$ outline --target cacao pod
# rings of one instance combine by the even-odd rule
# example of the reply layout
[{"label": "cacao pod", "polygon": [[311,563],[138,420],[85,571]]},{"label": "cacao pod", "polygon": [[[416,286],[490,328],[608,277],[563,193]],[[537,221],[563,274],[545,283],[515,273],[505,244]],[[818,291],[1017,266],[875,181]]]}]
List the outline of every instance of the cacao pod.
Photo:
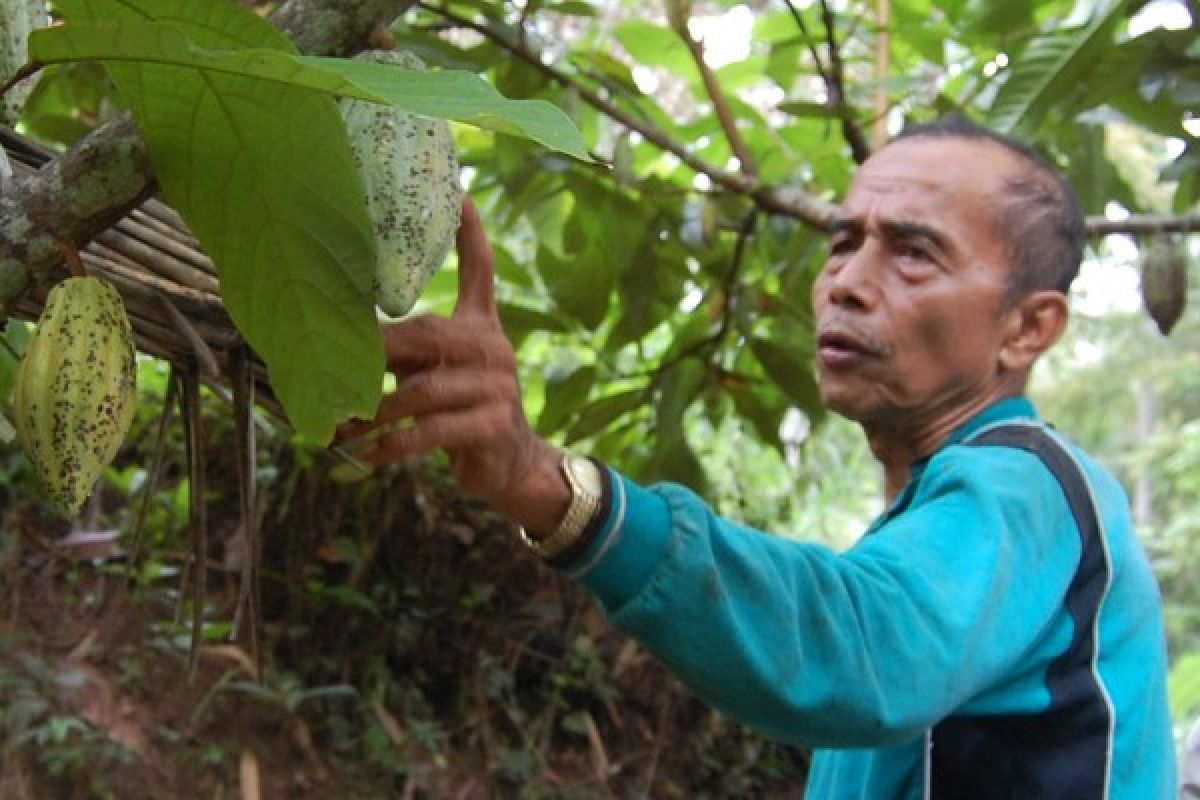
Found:
[{"label": "cacao pod", "polygon": [[1156,238],[1145,246],[1141,267],[1141,292],[1144,306],[1163,336],[1168,335],[1183,314],[1187,297],[1187,261],[1182,245],[1165,238]]},{"label": "cacao pod", "polygon": [[[384,105],[343,97],[340,106],[373,223],[378,255],[375,272],[377,305],[387,314],[400,317],[411,309],[425,285],[441,265],[453,245],[460,220],[463,191],[459,183],[459,166],[449,125],[445,120],[426,118]],[[416,55],[401,51],[370,50],[355,57],[412,70],[424,70],[424,64]]]},{"label": "cacao pod", "polygon": [[[35,29],[47,26],[49,22],[46,0],[0,0],[0,74],[0,84],[7,82],[28,60],[27,46],[29,34]],[[25,101],[35,82],[35,78],[27,78],[14,86],[0,98],[0,122],[10,126],[15,125]]]},{"label": "cacao pod", "polygon": [[129,429],[136,406],[136,369],[133,333],[120,296],[110,283],[95,277],[71,277],[52,288],[19,367],[15,391],[15,425],[19,443],[32,464],[47,499],[56,512],[67,518],[78,514],[104,468],[113,460]]}]

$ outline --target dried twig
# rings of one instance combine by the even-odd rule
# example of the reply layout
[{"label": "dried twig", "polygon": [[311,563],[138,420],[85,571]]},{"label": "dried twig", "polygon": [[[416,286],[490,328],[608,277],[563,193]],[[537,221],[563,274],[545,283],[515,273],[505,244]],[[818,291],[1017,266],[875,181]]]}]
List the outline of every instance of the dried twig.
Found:
[{"label": "dried twig", "polygon": [[184,425],[185,450],[189,483],[189,523],[192,551],[191,565],[192,581],[192,623],[190,641],[188,674],[189,680],[195,677],[199,655],[199,647],[202,640],[207,578],[207,557],[208,547],[205,490],[205,473],[202,453],[203,441],[199,373],[193,364],[179,370],[181,381],[181,415]]},{"label": "dried twig", "polygon": [[237,474],[239,489],[239,506],[244,549],[240,585],[231,636],[235,637],[244,613],[250,618],[250,651],[258,670],[262,675],[262,654],[258,639],[259,617],[261,612],[258,568],[261,558],[261,544],[259,535],[256,490],[256,433],[253,417],[255,400],[252,363],[248,347],[238,347],[231,352],[229,375],[233,390],[234,419],[238,453]]},{"label": "dried twig", "polygon": [[170,320],[184,337],[192,348],[194,356],[205,374],[209,376],[216,376],[220,374],[220,369],[212,351],[186,316],[181,313],[166,295],[158,293],[157,297],[161,306]]},{"label": "dried twig", "polygon": [[149,505],[157,488],[157,483],[166,449],[166,433],[174,412],[178,384],[173,375],[168,378],[167,389],[163,402],[156,430],[151,463],[140,491],[141,498],[131,531],[131,546],[128,561],[129,575],[131,582],[137,574],[144,535],[144,524]]}]

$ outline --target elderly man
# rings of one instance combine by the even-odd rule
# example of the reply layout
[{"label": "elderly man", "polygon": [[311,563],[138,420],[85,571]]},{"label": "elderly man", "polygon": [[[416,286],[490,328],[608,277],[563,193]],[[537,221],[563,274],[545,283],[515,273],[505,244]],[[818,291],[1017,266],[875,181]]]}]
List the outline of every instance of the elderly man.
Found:
[{"label": "elderly man", "polygon": [[698,497],[678,485],[638,486],[607,465],[557,450],[534,435],[522,412],[512,352],[495,313],[490,253],[476,213],[468,203],[459,239],[461,296],[452,318],[418,317],[384,329],[391,366],[401,381],[374,421],[348,427],[350,437],[387,424],[362,455],[375,463],[445,447],[460,484],[524,526],[526,545],[594,593],[612,623],[644,644],[706,701],[774,738],[815,748],[807,798],[974,798],[1158,800],[1175,794],[1173,751],[1165,694],[1165,649],[1157,587],[1133,531],[1124,495],[1113,476],[1043,423],[1023,394],[1031,366],[1060,336],[1068,317],[1066,290],[1078,269],[1084,242],[1083,222],[1069,186],[1050,166],[1021,144],[959,120],[912,129],[868,159],[855,178],[833,231],[829,258],[813,289],[821,390],[828,407],[860,423],[884,471],[888,507],[853,548],[839,555],[818,544],[762,535],[716,516]]}]

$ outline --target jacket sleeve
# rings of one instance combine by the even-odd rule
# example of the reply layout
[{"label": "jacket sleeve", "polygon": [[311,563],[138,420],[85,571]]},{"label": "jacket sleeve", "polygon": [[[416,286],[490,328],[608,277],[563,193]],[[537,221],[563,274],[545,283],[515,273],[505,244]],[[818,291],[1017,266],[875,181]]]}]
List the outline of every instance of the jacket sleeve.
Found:
[{"label": "jacket sleeve", "polygon": [[949,447],[930,461],[909,506],[840,555],[823,545],[763,534],[719,518],[692,492],[669,483],[645,489],[613,472],[614,506],[601,536],[565,571],[593,592],[615,626],[637,639],[711,705],[779,740],[816,747],[863,747],[910,740],[1003,677],[1062,620],[1061,600],[1081,554],[1080,539],[1058,483],[1035,456],[1012,448]]}]

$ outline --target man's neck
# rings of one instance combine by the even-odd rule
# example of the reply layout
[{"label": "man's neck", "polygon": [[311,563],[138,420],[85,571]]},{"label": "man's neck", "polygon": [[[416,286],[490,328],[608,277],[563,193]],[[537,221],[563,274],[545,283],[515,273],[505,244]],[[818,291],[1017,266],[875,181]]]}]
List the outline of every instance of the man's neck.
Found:
[{"label": "man's neck", "polygon": [[1001,398],[989,396],[957,407],[928,420],[909,418],[898,424],[893,420],[863,422],[862,426],[873,454],[884,470],[884,484],[886,503],[892,503],[909,481],[913,464],[933,454],[959,428]]}]

